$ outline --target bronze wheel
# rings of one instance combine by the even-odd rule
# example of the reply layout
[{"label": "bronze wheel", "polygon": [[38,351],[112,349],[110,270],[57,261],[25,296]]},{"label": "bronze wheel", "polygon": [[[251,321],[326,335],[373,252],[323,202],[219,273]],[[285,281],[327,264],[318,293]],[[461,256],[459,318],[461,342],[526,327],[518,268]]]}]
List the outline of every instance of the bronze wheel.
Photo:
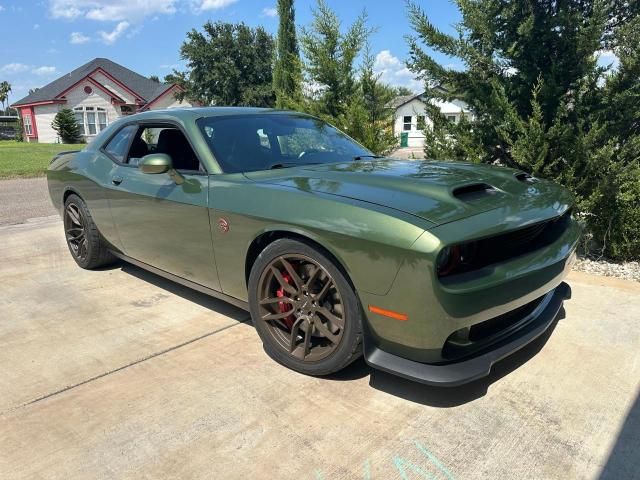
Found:
[{"label": "bronze wheel", "polygon": [[285,349],[293,356],[304,361],[317,361],[330,355],[340,343],[345,325],[343,301],[334,279],[324,268],[311,258],[301,255],[284,255],[274,259],[263,272],[259,284],[259,301],[260,321],[266,322],[268,331],[281,348]]},{"label": "bronze wheel", "polygon": [[272,243],[261,253],[253,266],[249,280],[250,303],[253,322],[262,339],[268,353],[277,360],[294,369],[308,374],[321,375],[339,370],[359,356],[362,327],[359,303],[352,288],[344,275],[326,254],[304,243],[288,239],[281,239]]}]

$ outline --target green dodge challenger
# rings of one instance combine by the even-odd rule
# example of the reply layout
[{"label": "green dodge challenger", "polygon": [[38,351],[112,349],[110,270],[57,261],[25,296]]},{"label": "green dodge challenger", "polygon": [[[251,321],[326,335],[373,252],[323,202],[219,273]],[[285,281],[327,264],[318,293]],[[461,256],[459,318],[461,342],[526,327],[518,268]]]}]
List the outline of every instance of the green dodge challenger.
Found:
[{"label": "green dodge challenger", "polygon": [[426,384],[454,386],[488,375],[493,364],[540,336],[553,322],[571,290],[563,280],[573,260],[580,230],[571,213],[573,199],[566,189],[516,170],[485,165],[396,160],[378,157],[330,125],[308,115],[258,108],[196,108],[141,113],[115,121],[81,152],[61,153],[51,161],[47,174],[50,197],[62,216],[69,251],[80,268],[97,268],[119,258],[250,311],[256,329],[268,354],[277,361],[304,374],[325,375],[342,369],[363,354],[369,365]]}]

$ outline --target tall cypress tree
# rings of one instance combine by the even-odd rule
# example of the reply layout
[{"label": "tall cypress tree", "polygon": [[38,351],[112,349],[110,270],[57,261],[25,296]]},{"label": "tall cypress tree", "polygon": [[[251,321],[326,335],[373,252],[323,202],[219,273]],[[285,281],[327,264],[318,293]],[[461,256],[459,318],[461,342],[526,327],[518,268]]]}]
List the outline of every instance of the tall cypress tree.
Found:
[{"label": "tall cypress tree", "polygon": [[277,7],[279,18],[279,26],[277,40],[277,47],[273,78],[273,84],[276,95],[276,107],[281,108],[295,108],[301,101],[301,86],[302,78],[300,57],[296,34],[294,0],[278,0]]},{"label": "tall cypress tree", "polygon": [[302,29],[301,44],[306,60],[306,72],[310,80],[317,87],[311,107],[312,113],[331,121],[339,127],[344,128],[343,118],[347,110],[352,107],[351,102],[358,86],[357,75],[357,60],[373,31],[368,25],[367,14],[364,10],[347,29],[343,29],[341,19],[328,5],[325,0],[317,0],[317,7],[313,12],[313,20],[309,26]]}]

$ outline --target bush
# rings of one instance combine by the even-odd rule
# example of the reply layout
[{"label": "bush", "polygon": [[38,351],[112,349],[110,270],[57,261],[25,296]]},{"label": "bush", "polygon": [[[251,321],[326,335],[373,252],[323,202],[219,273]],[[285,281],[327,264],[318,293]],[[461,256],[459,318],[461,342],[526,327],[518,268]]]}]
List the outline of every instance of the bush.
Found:
[{"label": "bush", "polygon": [[80,143],[81,137],[78,125],[72,110],[68,109],[63,109],[57,113],[52,124],[52,128],[57,132],[63,143],[73,144]]},{"label": "bush", "polygon": [[24,140],[24,130],[23,123],[21,118],[19,118],[17,124],[16,123],[16,128],[14,140],[18,142],[23,142]]},{"label": "bush", "polygon": [[579,202],[579,206],[585,213],[586,235],[590,241],[584,252],[591,256],[605,256],[615,260],[632,260],[640,258],[640,139],[636,138],[620,149],[618,138],[614,138],[604,146],[590,154],[590,164],[585,173],[594,181],[589,182],[590,192]]}]

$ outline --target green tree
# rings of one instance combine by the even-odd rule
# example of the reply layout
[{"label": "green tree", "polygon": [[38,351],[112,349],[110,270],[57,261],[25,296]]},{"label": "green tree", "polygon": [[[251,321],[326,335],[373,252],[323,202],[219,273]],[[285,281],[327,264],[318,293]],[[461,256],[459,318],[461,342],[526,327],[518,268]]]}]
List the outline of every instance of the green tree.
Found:
[{"label": "green tree", "polygon": [[302,29],[301,45],[307,61],[305,69],[315,92],[311,95],[313,101],[310,108],[313,113],[337,123],[344,128],[343,121],[357,88],[356,75],[357,71],[356,60],[366,44],[372,31],[367,25],[367,16],[364,11],[344,33],[341,28],[341,23],[338,17],[323,0],[318,0],[317,7],[313,12],[313,20],[310,26]]},{"label": "green tree", "polygon": [[393,132],[393,109],[389,107],[389,103],[396,96],[397,90],[380,82],[380,75],[374,72],[374,59],[367,45],[359,78],[356,85],[356,89],[350,101],[345,117],[345,131],[375,153],[380,154],[388,153],[398,142]]},{"label": "green tree", "polygon": [[151,75],[150,74],[149,79],[157,83],[160,83],[159,77],[156,75]]},{"label": "green tree", "polygon": [[72,144],[79,143],[81,139],[79,128],[73,112],[71,109],[61,109],[56,115],[52,123],[52,128],[57,132],[63,143]]},{"label": "green tree", "polygon": [[24,140],[24,126],[22,120],[22,118],[19,118],[16,127],[15,133],[14,140],[18,142],[23,142]]},{"label": "green tree", "polygon": [[[637,209],[625,208],[638,200],[637,187],[637,134],[632,129],[640,115],[633,87],[638,85],[638,72],[633,61],[638,58],[637,35],[631,26],[639,18],[618,1],[582,0],[512,2],[508,0],[455,0],[463,16],[455,36],[443,33],[431,23],[426,13],[413,3],[409,3],[409,17],[416,34],[410,41],[410,68],[424,78],[429,114],[435,124],[427,136],[426,155],[442,159],[498,162],[564,183],[575,193],[580,211],[584,212],[588,228],[601,251],[613,258],[638,258],[640,251],[630,239],[640,237]],[[456,124],[446,122],[431,100],[462,99],[470,105],[474,119],[466,118]],[[624,60],[618,72],[611,73],[597,65],[597,51],[608,45]],[[423,42],[430,50],[460,59],[466,68],[462,72],[441,66],[424,47]]]},{"label": "green tree", "polygon": [[394,87],[390,87],[392,88],[394,92],[394,96],[404,96],[413,94],[414,92],[409,89],[409,88],[402,86],[396,86]]},{"label": "green tree", "polygon": [[[459,149],[458,155],[467,156],[472,153],[477,161],[499,160],[509,165],[528,167],[515,157],[513,146],[532,114],[538,115],[546,134],[563,113],[571,110],[580,96],[587,96],[588,81],[599,76],[594,53],[599,49],[606,20],[606,11],[599,3],[577,0],[554,2],[539,0],[525,3],[506,0],[487,0],[480,2],[455,0],[462,13],[462,21],[457,26],[458,36],[447,35],[436,28],[417,4],[409,4],[410,21],[418,36],[431,48],[446,55],[459,58],[467,68],[462,71],[446,69],[419,45],[417,37],[410,40],[410,68],[425,79],[427,98],[446,100],[459,98],[467,102],[478,119],[473,126],[437,122],[446,134],[473,146],[471,153]],[[552,145],[540,168],[545,169],[554,161],[559,145]],[[446,84],[446,91],[435,87]]]},{"label": "green tree", "polygon": [[1,82],[0,83],[0,102],[2,103],[2,107],[3,113],[5,110],[5,102],[8,103],[8,96],[11,91],[11,86],[7,81],[3,81]]},{"label": "green tree", "polygon": [[175,71],[164,80],[179,85],[185,90],[176,96],[181,99],[186,97],[207,105],[244,106],[274,106],[275,100],[272,83],[272,61],[274,54],[274,40],[262,27],[252,28],[243,23],[235,24],[219,22],[214,23],[208,22],[203,26],[203,33],[194,29],[187,34],[187,39],[180,48],[181,58],[187,62],[187,71],[180,72]]},{"label": "green tree", "polygon": [[618,259],[640,259],[640,17],[636,16],[620,26],[611,38],[620,61],[618,69],[607,76],[603,89],[603,100],[594,116],[593,126],[584,140],[582,150],[585,160],[576,173],[576,189],[580,195],[582,209],[589,212],[589,227],[599,253]]},{"label": "green tree", "polygon": [[273,77],[273,87],[276,97],[276,107],[281,108],[295,108],[301,106],[302,94],[302,75],[298,44],[296,35],[295,12],[293,0],[278,0],[277,7],[279,18],[279,25],[277,39],[277,46]]}]

